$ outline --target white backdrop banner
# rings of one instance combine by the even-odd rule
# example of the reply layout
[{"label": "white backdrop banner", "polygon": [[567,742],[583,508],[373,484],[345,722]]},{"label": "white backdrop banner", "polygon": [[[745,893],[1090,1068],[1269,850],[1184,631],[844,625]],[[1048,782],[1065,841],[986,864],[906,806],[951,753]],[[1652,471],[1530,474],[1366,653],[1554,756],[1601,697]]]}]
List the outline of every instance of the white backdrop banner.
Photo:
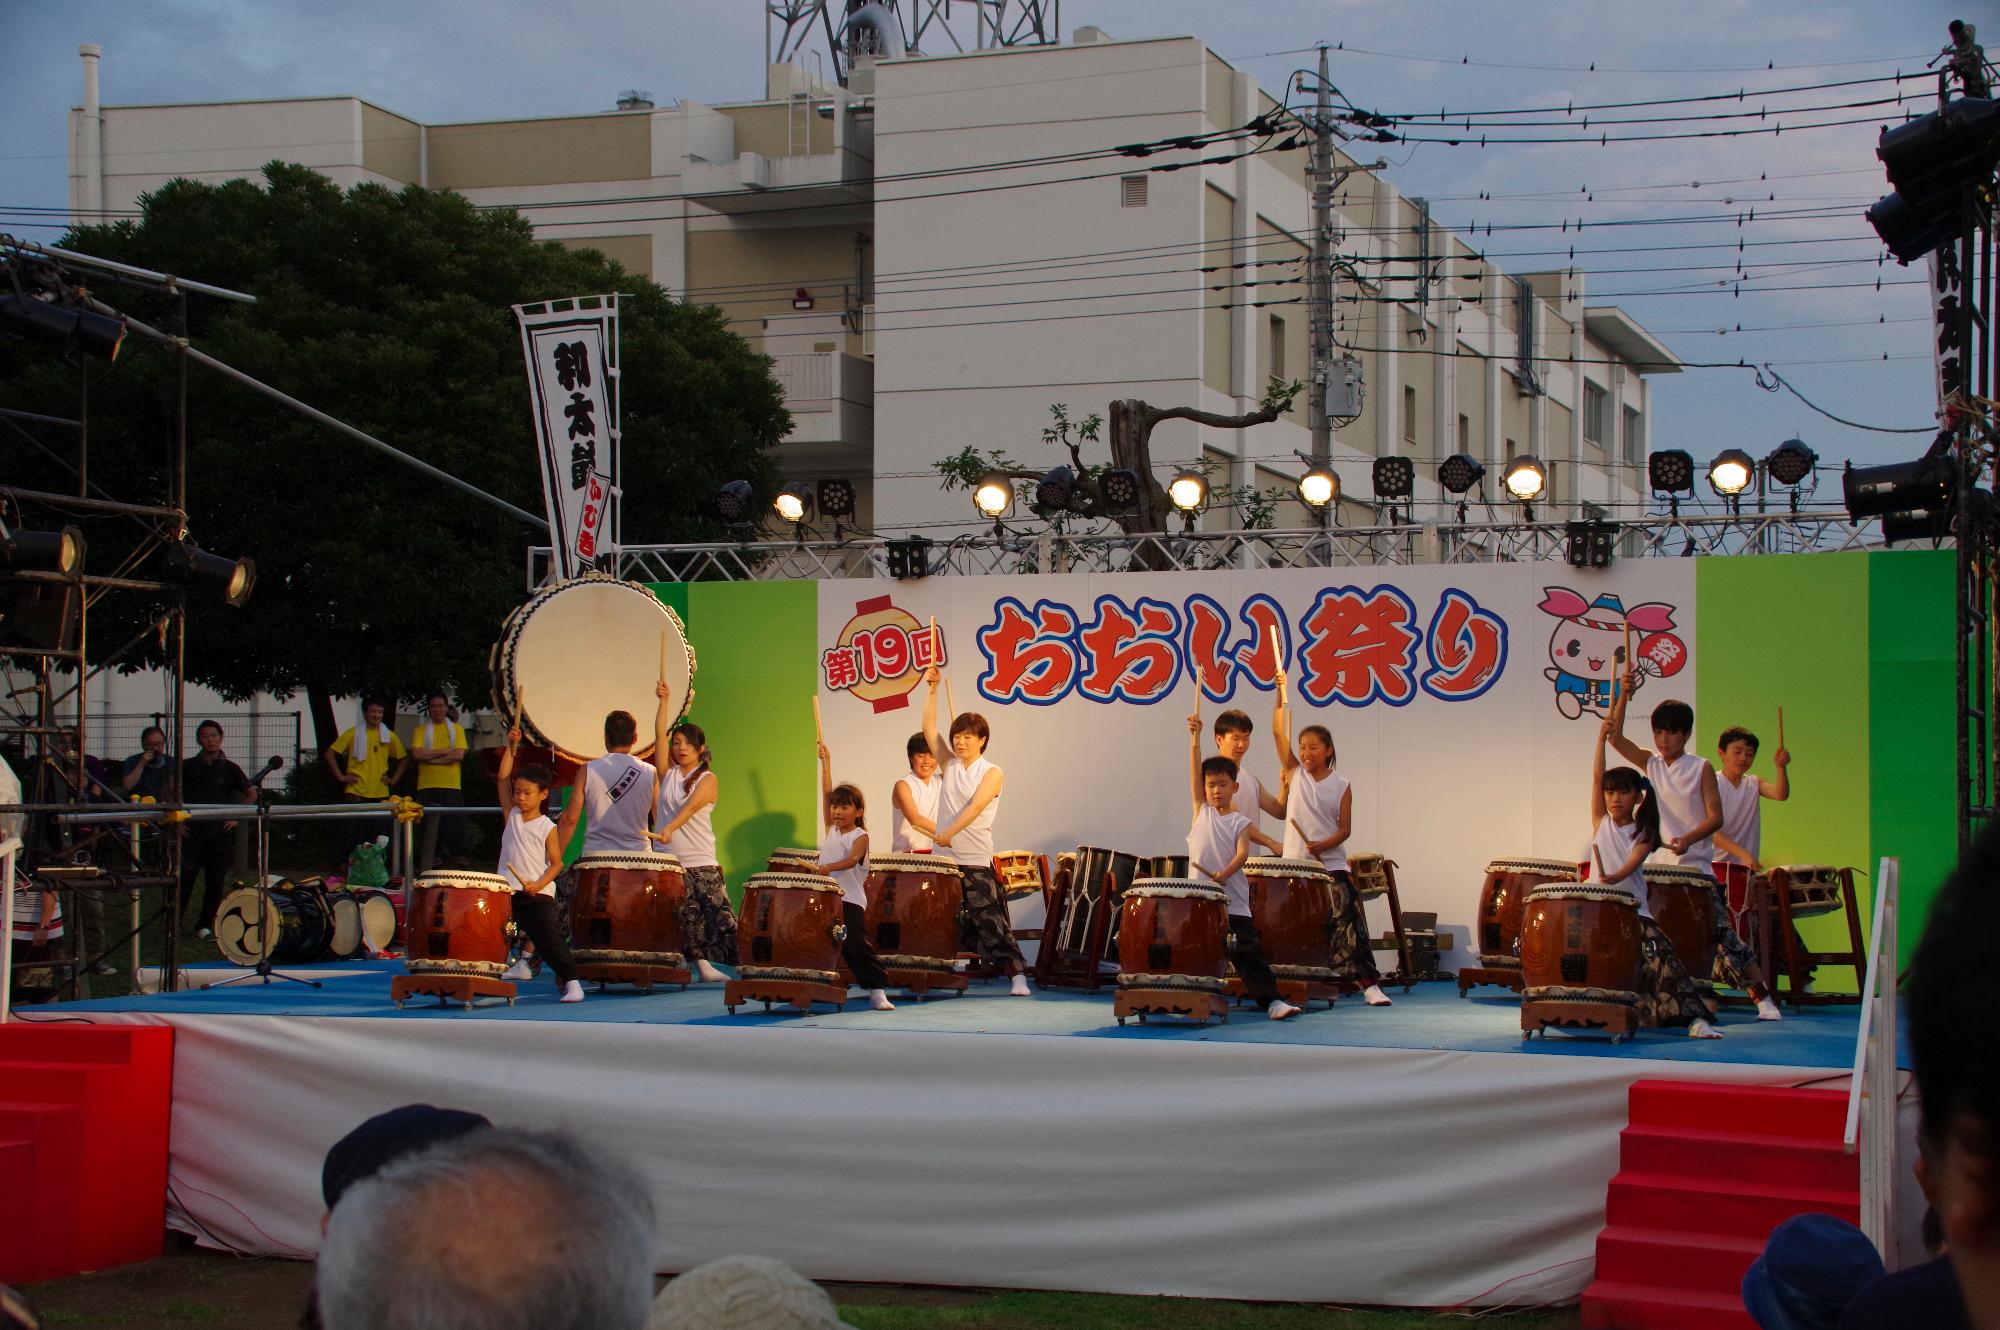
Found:
[{"label": "white backdrop banner", "polygon": [[514,307],[520,322],[549,521],[561,578],[573,577],[591,567],[604,551],[604,530],[617,475],[617,297],[601,296]]}]

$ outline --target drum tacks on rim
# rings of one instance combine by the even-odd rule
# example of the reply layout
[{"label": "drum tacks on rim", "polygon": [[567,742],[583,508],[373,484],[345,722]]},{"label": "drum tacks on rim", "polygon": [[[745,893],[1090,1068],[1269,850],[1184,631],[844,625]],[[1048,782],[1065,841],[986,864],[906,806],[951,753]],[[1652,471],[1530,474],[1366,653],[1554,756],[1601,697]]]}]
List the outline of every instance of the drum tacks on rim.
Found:
[{"label": "drum tacks on rim", "polygon": [[695,656],[680,617],[641,583],[595,574],[544,587],[506,618],[490,656],[494,704],[504,720],[518,720],[525,736],[569,758],[583,763],[604,755],[603,724],[607,712],[624,709],[639,722],[641,742],[632,752],[643,759],[651,750],[649,722],[659,704],[655,685],[665,676],[668,713],[676,722],[692,703]]}]

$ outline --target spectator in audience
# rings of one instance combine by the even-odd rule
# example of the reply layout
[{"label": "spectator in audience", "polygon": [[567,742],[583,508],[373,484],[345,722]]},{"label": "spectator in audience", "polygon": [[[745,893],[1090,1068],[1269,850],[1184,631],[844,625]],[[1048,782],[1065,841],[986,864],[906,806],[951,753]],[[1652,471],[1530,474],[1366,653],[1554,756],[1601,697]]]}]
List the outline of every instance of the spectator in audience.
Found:
[{"label": "spectator in audience", "polygon": [[[342,732],[322,755],[326,768],[343,787],[343,801],[357,803],[387,800],[391,787],[402,779],[409,766],[409,755],[400,739],[385,722],[387,707],[383,701],[371,699],[363,702],[360,723]],[[348,857],[356,845],[394,828],[390,819],[358,818],[342,818],[335,823],[333,842],[336,873],[345,874]]]},{"label": "spectator in audience", "polygon": [[1927,1193],[1939,1219],[1947,1254],[1970,1325],[1979,1330],[2000,1330],[2000,1040],[1993,1037],[2000,1006],[1987,966],[1994,941],[2000,938],[2000,824],[1989,824],[1932,902],[1925,931],[1915,953],[1907,994],[1911,1051],[1921,1109],[1920,1132]]},{"label": "spectator in audience", "polygon": [[318,1307],[325,1330],[642,1330],[651,1300],[654,1218],[650,1196],[628,1171],[622,1173],[565,1134],[483,1128],[399,1159],[343,1192],[328,1221],[317,1270]]},{"label": "spectator in audience", "polygon": [[[456,719],[443,692],[434,690],[427,696],[425,715],[417,723],[408,754],[416,766],[416,799],[427,808],[464,806],[460,768],[468,750],[465,732]],[[465,818],[426,815],[422,824],[419,871],[431,869],[439,849],[451,860],[465,857],[467,830]]]},{"label": "spectator in audience", "polygon": [[1803,1213],[1782,1221],[1771,1233],[1764,1250],[1745,1275],[1741,1288],[1744,1306],[1761,1330],[1836,1330],[1843,1311],[1863,1288],[1882,1277],[1884,1265],[1873,1244],[1856,1226],[1824,1213]]},{"label": "spectator in audience", "polygon": [[[230,872],[235,821],[201,820],[186,822],[182,864],[182,908],[194,895],[195,882],[205,878],[199,911],[197,937],[209,939]],[[181,763],[181,799],[187,804],[251,803],[255,799],[245,772],[223,753],[224,732],[218,721],[202,720],[196,731],[199,748],[197,755]]]},{"label": "spectator in audience", "polygon": [[170,766],[166,751],[166,738],[163,728],[149,724],[140,735],[141,751],[125,760],[122,769],[120,784],[124,792],[131,797],[159,800],[165,797]]},{"label": "spectator in audience", "polygon": [[694,1268],[671,1281],[654,1301],[648,1330],[854,1330],[839,1318],[835,1302],[818,1286],[778,1260],[759,1256],[739,1256],[719,1259]]}]

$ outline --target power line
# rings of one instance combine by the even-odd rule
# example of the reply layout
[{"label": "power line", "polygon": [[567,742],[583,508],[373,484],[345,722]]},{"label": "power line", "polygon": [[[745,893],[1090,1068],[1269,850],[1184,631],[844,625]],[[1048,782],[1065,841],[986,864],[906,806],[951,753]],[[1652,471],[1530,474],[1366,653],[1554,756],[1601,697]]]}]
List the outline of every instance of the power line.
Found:
[{"label": "power line", "polygon": [[[1837,415],[1814,403],[1781,376],[1769,363],[1759,367],[1756,377],[1757,386],[1768,392],[1774,392],[1782,388],[1812,410],[1826,418],[1848,427],[1873,432],[1897,434],[1935,434],[1938,428],[1935,423],[1921,427],[1884,427],[1859,423]],[[1764,377],[1768,374],[1772,382],[1766,383]]]},{"label": "power line", "polygon": [[1785,132],[1796,133],[1819,129],[1881,123],[1880,116],[1768,127],[1676,132],[1671,133],[1522,138],[1481,135],[1476,139],[1456,137],[1446,138],[1423,138],[1382,130],[1383,141],[1460,146],[1599,144],[1747,137],[1761,135],[1781,136]]},{"label": "power line", "polygon": [[1865,86],[1887,82],[1899,83],[1911,79],[1929,79],[1927,74],[1898,73],[1855,79],[1754,90],[1746,88],[1717,93],[1611,102],[1585,103],[1569,102],[1561,106],[1492,108],[1472,111],[1441,109],[1435,112],[1388,113],[1385,118],[1402,121],[1436,120],[1444,122],[1464,118],[1508,114],[1573,114],[1577,112],[1630,109],[1648,106],[1685,105],[1719,101],[1727,101]]}]

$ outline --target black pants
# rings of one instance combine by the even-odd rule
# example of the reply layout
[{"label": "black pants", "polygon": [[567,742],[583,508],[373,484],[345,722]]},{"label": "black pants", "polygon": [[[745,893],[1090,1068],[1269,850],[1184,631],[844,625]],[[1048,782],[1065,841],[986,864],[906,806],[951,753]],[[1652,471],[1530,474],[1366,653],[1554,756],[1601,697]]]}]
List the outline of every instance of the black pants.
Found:
[{"label": "black pants", "polygon": [[557,923],[557,904],[553,896],[516,891],[512,895],[512,917],[515,924],[534,943],[537,953],[553,972],[557,983],[564,985],[577,977],[573,954]]},{"label": "black pants", "polygon": [[191,831],[186,835],[182,850],[181,889],[183,910],[194,895],[196,881],[205,877],[198,919],[198,927],[211,929],[225,891],[233,846],[233,833],[221,830],[219,824],[205,824],[216,829]]},{"label": "black pants", "polygon": [[1260,938],[1252,918],[1247,915],[1230,915],[1229,920],[1229,958],[1244,986],[1247,995],[1254,1000],[1260,1010],[1267,1010],[1280,996],[1275,976],[1261,950]]},{"label": "black pants", "polygon": [[844,902],[842,914],[846,932],[842,946],[842,957],[859,986],[869,989],[888,988],[889,980],[868,937],[863,906]]}]

